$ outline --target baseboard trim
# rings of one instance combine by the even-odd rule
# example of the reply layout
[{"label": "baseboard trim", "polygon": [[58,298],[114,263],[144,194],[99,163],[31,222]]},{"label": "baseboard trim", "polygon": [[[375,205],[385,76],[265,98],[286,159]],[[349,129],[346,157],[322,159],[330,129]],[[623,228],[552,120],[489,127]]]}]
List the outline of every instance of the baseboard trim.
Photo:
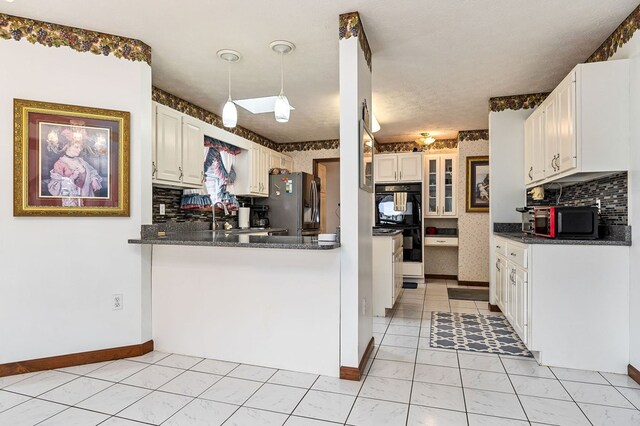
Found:
[{"label": "baseboard trim", "polygon": [[425,278],[438,279],[442,279],[457,280],[459,276],[455,275],[435,274],[425,274]]},{"label": "baseboard trim", "polygon": [[488,303],[489,311],[492,312],[502,312],[498,305],[495,305]]},{"label": "baseboard trim", "polygon": [[373,350],[374,344],[374,339],[373,336],[370,340],[361,360],[360,361],[358,368],[352,367],[348,367],[340,366],[340,379],[346,380],[359,381],[363,377],[365,368],[371,354]]},{"label": "baseboard trim", "polygon": [[639,384],[640,384],[640,371],[630,364],[628,366],[628,374],[633,380]]},{"label": "baseboard trim", "polygon": [[484,287],[490,287],[489,282],[475,281],[458,281],[458,284],[461,285],[471,286]]},{"label": "baseboard trim", "polygon": [[68,367],[92,363],[101,362],[143,355],[152,351],[154,347],[153,340],[150,340],[141,344],[91,351],[29,360],[0,364],[0,377],[52,369]]}]

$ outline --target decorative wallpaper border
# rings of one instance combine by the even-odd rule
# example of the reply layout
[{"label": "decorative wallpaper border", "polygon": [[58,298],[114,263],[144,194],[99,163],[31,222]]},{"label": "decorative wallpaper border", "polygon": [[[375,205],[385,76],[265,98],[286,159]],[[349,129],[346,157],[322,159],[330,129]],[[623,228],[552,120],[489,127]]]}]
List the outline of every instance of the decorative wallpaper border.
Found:
[{"label": "decorative wallpaper border", "polygon": [[640,28],[640,4],[634,10],[599,47],[586,61],[587,63],[605,61],[612,57],[618,49],[628,42],[636,31]]},{"label": "decorative wallpaper border", "polygon": [[483,129],[481,130],[475,130],[459,131],[458,136],[458,141],[468,141],[485,140],[489,140],[489,129]]},{"label": "decorative wallpaper border", "polygon": [[83,29],[0,13],[0,38],[19,41],[24,38],[32,44],[38,43],[50,47],[66,46],[80,52],[88,52],[98,55],[108,56],[112,54],[116,57],[132,61],[141,61],[151,65],[151,47],[139,40],[130,38]]},{"label": "decorative wallpaper border", "polygon": [[281,143],[277,144],[278,148],[278,151],[282,152],[307,151],[329,149],[338,149],[340,145],[340,141],[337,139],[332,140],[310,141],[303,142]]},{"label": "decorative wallpaper border", "polygon": [[493,112],[500,112],[508,109],[515,110],[534,108],[543,102],[550,93],[536,93],[534,94],[517,95],[498,97],[493,97],[489,99],[489,110]]},{"label": "decorative wallpaper border", "polygon": [[158,88],[153,85],[152,92],[152,100],[168,107],[176,110],[217,127],[228,131],[239,136],[259,144],[273,150],[279,151],[278,144],[252,131],[239,126],[230,129],[223,126],[221,117],[211,112]]},{"label": "decorative wallpaper border", "polygon": [[419,152],[426,152],[447,149],[456,149],[458,146],[458,139],[440,139],[429,145],[421,144],[414,141],[389,143],[378,143],[378,152],[383,153],[413,152],[415,148]]},{"label": "decorative wallpaper border", "polygon": [[371,61],[371,55],[372,57],[370,46],[364,30],[364,27],[362,23],[358,12],[351,12],[349,13],[341,14],[339,17],[339,40],[348,39],[352,37],[357,37],[366,60],[370,72],[372,68]]}]

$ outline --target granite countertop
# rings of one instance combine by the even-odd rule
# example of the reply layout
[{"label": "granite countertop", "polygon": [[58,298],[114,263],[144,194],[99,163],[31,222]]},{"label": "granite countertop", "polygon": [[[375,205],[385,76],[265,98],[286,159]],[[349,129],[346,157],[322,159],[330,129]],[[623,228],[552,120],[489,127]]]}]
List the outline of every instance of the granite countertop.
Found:
[{"label": "granite countertop", "polygon": [[494,232],[495,236],[501,237],[524,244],[536,244],[559,245],[596,245],[619,246],[631,246],[631,240],[627,240],[618,236],[609,236],[593,240],[554,239],[537,236],[523,233],[524,232]]},{"label": "granite countertop", "polygon": [[231,229],[225,229],[215,230],[216,234],[249,234],[256,233],[273,232],[277,232],[288,231],[288,228],[249,228],[245,229],[237,228],[233,228]]},{"label": "granite countertop", "polygon": [[375,226],[372,230],[372,236],[377,237],[393,237],[402,234],[403,230],[401,229],[395,229],[375,228]]},{"label": "granite countertop", "polygon": [[493,232],[495,236],[503,237],[523,244],[542,244],[565,245],[597,245],[620,246],[632,246],[631,235],[631,226],[615,225],[600,226],[600,234],[607,235],[595,240],[552,239],[533,235],[522,232],[522,227],[521,223],[494,223]]},{"label": "granite countertop", "polygon": [[335,242],[319,242],[315,237],[283,236],[268,236],[246,235],[235,233],[228,233],[214,232],[210,231],[199,231],[167,232],[165,236],[146,236],[142,238],[128,240],[130,244],[180,245],[189,246],[237,247],[281,249],[324,250],[334,249],[340,247],[340,244]]}]

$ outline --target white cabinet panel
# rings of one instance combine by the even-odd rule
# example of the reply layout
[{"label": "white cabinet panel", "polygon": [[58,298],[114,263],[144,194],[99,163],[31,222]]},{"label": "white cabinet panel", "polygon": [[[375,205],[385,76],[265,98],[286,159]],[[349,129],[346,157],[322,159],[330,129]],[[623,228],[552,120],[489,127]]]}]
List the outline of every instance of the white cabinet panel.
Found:
[{"label": "white cabinet panel", "polygon": [[403,261],[402,235],[396,236],[379,236],[373,237],[373,246],[372,250],[373,256],[373,316],[386,316],[386,309],[391,309],[398,297],[402,287],[403,281]]},{"label": "white cabinet panel", "polygon": [[515,299],[513,302],[514,307],[513,320],[512,324],[516,332],[520,337],[525,345],[528,343],[527,329],[528,307],[528,294],[527,290],[528,282],[528,274],[526,270],[516,266],[514,268],[514,282],[512,283],[514,287],[514,295]]},{"label": "white cabinet panel", "polygon": [[576,121],[575,106],[576,99],[575,80],[575,73],[571,73],[557,88],[556,100],[558,109],[557,118],[557,145],[558,151],[556,163],[559,172],[562,173],[577,167],[577,142],[575,128]]},{"label": "white cabinet panel", "polygon": [[398,177],[398,181],[405,182],[422,182],[422,154],[408,153],[406,154],[397,154]]},{"label": "white cabinet panel", "polygon": [[543,107],[544,115],[544,124],[545,158],[545,178],[560,173],[556,163],[558,155],[558,137],[557,114],[557,103],[555,97],[552,96]]},{"label": "white cabinet panel", "polygon": [[197,120],[183,117],[182,130],[182,167],[181,174],[183,183],[191,185],[202,185],[204,181],[204,133]]},{"label": "white cabinet panel", "polygon": [[398,159],[396,155],[391,154],[391,155],[382,154],[374,156],[374,174],[376,182],[393,182],[397,181],[398,175],[397,166],[398,168]]},{"label": "white cabinet panel", "polygon": [[162,106],[158,106],[156,112],[155,146],[156,162],[154,170],[157,170],[155,178],[162,181],[179,183],[181,173],[180,169],[182,164],[181,120],[181,113]]}]

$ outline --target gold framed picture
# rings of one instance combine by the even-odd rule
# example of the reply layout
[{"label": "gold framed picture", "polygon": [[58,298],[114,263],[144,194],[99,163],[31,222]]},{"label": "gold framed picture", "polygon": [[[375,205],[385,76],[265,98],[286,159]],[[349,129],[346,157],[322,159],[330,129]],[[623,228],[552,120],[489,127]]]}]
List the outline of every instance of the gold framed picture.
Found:
[{"label": "gold framed picture", "polygon": [[14,216],[129,216],[129,158],[130,112],[18,99],[14,99]]},{"label": "gold framed picture", "polygon": [[490,187],[489,164],[489,156],[476,156],[474,157],[467,157],[466,174],[466,212],[473,212],[478,213],[489,212]]}]

